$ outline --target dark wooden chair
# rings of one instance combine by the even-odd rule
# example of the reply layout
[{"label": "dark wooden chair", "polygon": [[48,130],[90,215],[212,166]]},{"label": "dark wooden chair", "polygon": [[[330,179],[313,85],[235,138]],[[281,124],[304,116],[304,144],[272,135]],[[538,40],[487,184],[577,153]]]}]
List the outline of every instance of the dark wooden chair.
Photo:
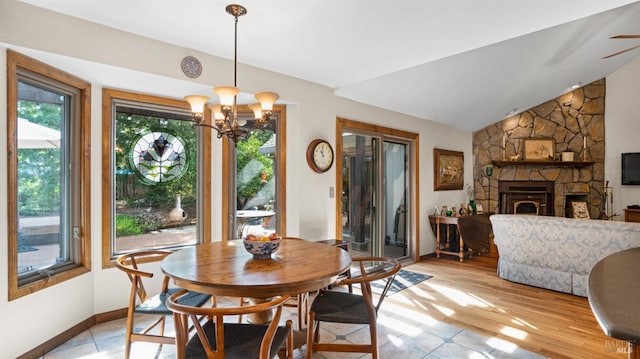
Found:
[{"label": "dark wooden chair", "polygon": [[465,247],[471,258],[475,252],[487,253],[490,249],[490,238],[492,230],[492,226],[489,218],[491,213],[483,214],[463,216],[458,218],[457,226],[464,243]]},{"label": "dark wooden chair", "polygon": [[[377,314],[389,288],[401,266],[397,260],[383,257],[368,257],[364,258],[354,258],[353,262],[358,264],[360,273],[344,279],[339,284],[360,284],[361,294],[351,293],[342,291],[322,290],[314,299],[309,310],[309,324],[307,330],[307,359],[311,358],[313,352],[321,351],[344,352],[371,353],[374,359],[378,359],[377,322]],[[369,344],[331,343],[319,343],[320,322],[355,324],[365,324],[369,325],[370,337]],[[372,291],[371,281],[383,281],[383,288],[375,301]]]},{"label": "dark wooden chair", "polygon": [[[144,262],[159,261],[173,252],[158,250],[145,250],[124,254],[116,259],[116,267],[125,272],[131,282],[131,286],[127,318],[125,341],[125,358],[129,359],[132,343],[138,341],[157,343],[161,345],[166,344],[176,344],[176,337],[164,336],[166,317],[174,314],[166,307],[166,300],[170,295],[182,289],[180,288],[168,288],[169,278],[164,276],[159,294],[152,296],[147,293],[143,279],[153,277],[154,273],[142,270],[139,265]],[[192,306],[203,306],[212,296],[196,292],[187,292],[184,298],[184,302]],[[136,314],[142,314],[157,317],[154,321],[141,331],[134,332]],[[159,329],[157,334],[151,334],[155,328]]]},{"label": "dark wooden chair", "polygon": [[[183,291],[173,294],[167,301],[167,305],[174,313],[174,320],[176,331],[177,359],[201,358],[214,359],[244,359],[248,358],[271,359],[277,354],[283,354],[287,358],[293,358],[293,340],[292,321],[287,319],[286,326],[279,326],[283,304],[291,297],[287,296],[277,297],[265,302],[253,305],[242,305],[231,307],[194,307],[184,303],[183,295],[187,292]],[[267,311],[275,309],[272,321],[267,325],[225,322],[225,317],[242,315]],[[189,338],[189,321],[194,325],[196,334]],[[198,318],[202,316],[211,318],[203,324]]]}]

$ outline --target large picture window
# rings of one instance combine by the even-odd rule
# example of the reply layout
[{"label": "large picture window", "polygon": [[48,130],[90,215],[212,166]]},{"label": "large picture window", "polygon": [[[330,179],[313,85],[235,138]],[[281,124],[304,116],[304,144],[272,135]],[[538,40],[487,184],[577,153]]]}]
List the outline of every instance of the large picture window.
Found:
[{"label": "large picture window", "polygon": [[190,113],[186,102],[158,97],[106,89],[103,92],[104,109],[103,118],[103,178],[103,209],[104,216],[103,227],[103,265],[110,266],[113,259],[119,255],[130,251],[146,249],[168,249],[200,243],[205,239],[209,241],[209,221],[201,213],[209,213],[209,190],[200,184],[210,182],[205,178],[209,171],[202,168],[210,168],[209,142],[210,130],[194,128],[190,121]]},{"label": "large picture window", "polygon": [[7,54],[8,72],[8,115],[7,122],[8,168],[9,298],[14,299],[89,271],[90,267],[89,183],[90,105],[90,83],[12,51]]}]

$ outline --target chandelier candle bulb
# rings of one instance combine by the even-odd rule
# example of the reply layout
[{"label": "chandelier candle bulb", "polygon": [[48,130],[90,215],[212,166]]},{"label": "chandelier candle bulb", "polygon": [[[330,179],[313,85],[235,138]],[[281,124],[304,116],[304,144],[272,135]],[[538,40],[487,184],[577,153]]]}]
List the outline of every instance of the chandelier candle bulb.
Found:
[{"label": "chandelier candle bulb", "polygon": [[262,117],[262,111],[263,109],[260,103],[254,103],[247,106],[253,111],[255,119],[261,119]]},{"label": "chandelier candle bulb", "polygon": [[193,95],[183,97],[190,104],[191,108],[194,118],[198,117],[200,121],[202,120],[204,111],[204,107],[206,103],[210,98],[206,96],[194,95]]},{"label": "chandelier candle bulb", "polygon": [[222,106],[219,104],[211,104],[213,105],[208,105],[208,106],[213,113],[213,116],[215,120],[224,120],[224,116],[222,112]]},{"label": "chandelier candle bulb", "polygon": [[274,102],[279,98],[279,95],[273,92],[260,92],[255,94],[255,98],[260,102],[263,111],[272,111]]},{"label": "chandelier candle bulb", "polygon": [[213,88],[213,92],[219,97],[220,103],[223,106],[233,106],[235,97],[240,91],[238,88],[231,86],[219,86]]}]

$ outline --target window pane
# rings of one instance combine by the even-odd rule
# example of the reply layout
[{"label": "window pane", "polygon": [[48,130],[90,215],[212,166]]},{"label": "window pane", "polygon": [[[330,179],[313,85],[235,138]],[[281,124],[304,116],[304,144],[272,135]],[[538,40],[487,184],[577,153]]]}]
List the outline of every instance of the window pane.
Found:
[{"label": "window pane", "polygon": [[45,269],[54,265],[68,263],[71,258],[68,231],[68,212],[69,192],[67,187],[62,184],[68,183],[68,174],[64,169],[69,168],[67,154],[65,129],[70,120],[68,108],[69,96],[19,80],[18,85],[19,96],[17,129],[18,135],[17,186],[18,190],[18,275],[22,276]]},{"label": "window pane", "polygon": [[140,249],[159,248],[168,248],[197,243],[196,227],[197,205],[197,166],[198,162],[197,133],[188,120],[188,114],[176,113],[163,109],[126,104],[116,106],[115,137],[115,208],[115,233],[114,254]]},{"label": "window pane", "polygon": [[237,219],[236,238],[242,238],[248,233],[260,234],[264,232],[276,232],[277,215],[276,194],[277,172],[275,167],[277,151],[276,146],[276,135],[272,130],[254,131],[245,141],[239,141],[236,148],[237,162],[236,184],[237,198]]}]

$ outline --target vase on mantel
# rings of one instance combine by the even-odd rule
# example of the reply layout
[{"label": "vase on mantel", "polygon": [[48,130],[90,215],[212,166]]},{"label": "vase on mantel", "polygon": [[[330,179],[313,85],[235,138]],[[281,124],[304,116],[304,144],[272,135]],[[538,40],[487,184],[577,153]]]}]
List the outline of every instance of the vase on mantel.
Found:
[{"label": "vase on mantel", "polygon": [[470,200],[469,205],[469,211],[467,211],[471,214],[477,214],[477,208],[475,200]]}]

